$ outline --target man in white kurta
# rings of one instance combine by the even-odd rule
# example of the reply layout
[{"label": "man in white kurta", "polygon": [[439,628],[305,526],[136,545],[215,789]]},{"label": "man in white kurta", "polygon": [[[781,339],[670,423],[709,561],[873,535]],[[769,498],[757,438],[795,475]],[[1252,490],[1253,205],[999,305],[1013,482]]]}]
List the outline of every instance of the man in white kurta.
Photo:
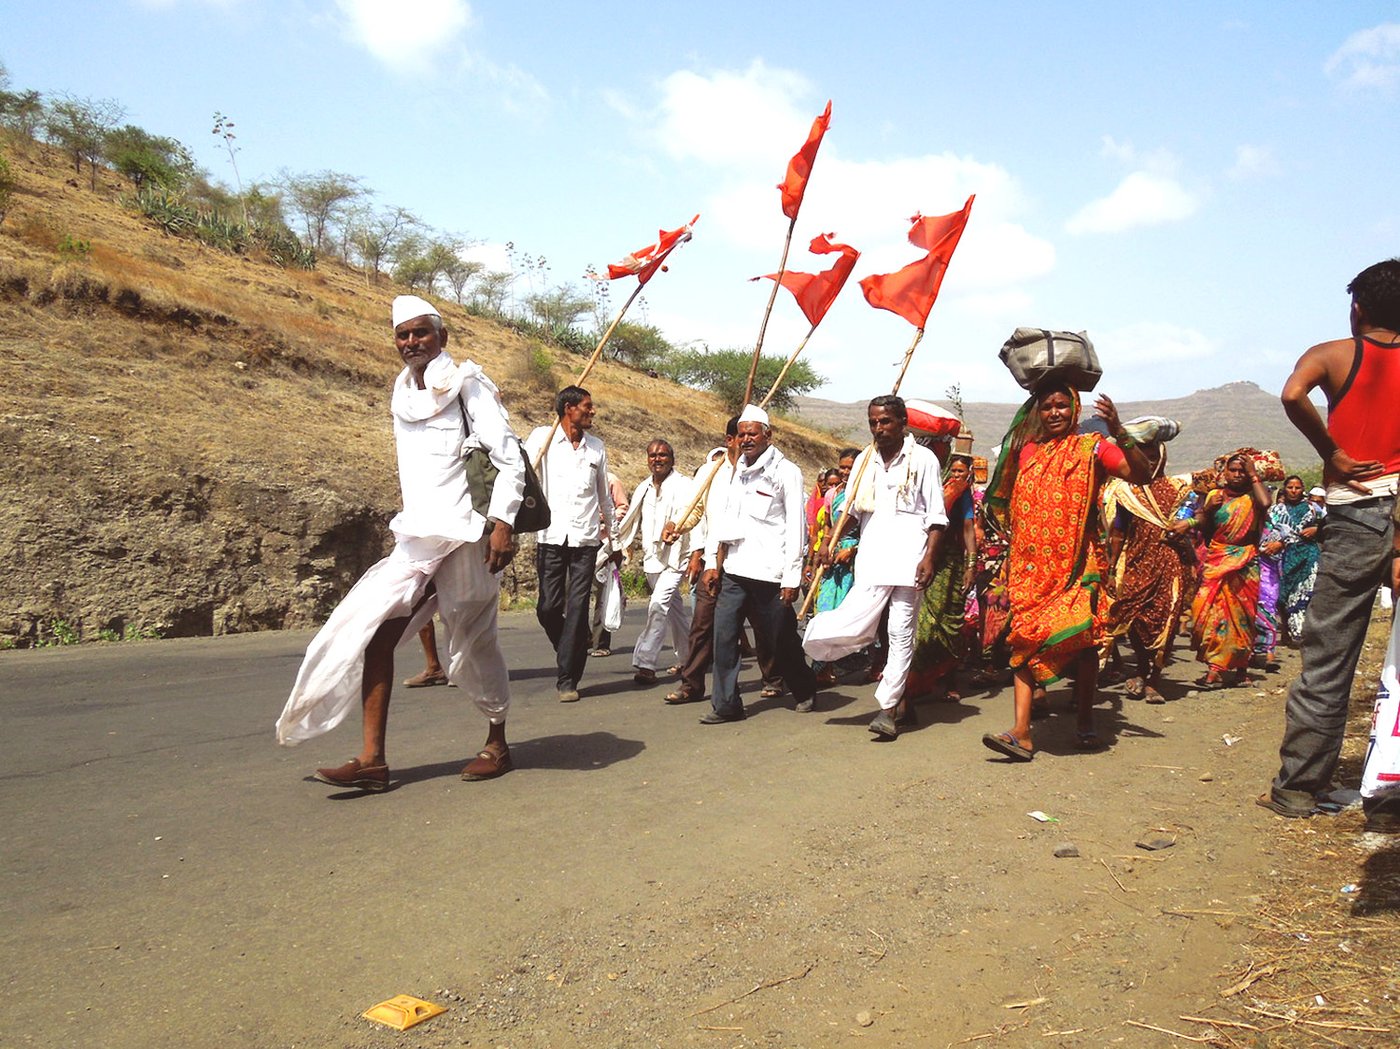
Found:
[{"label": "man in white kurta", "polygon": [[808,624],[802,648],[813,659],[829,663],[873,643],[882,613],[888,604],[889,655],[875,695],[880,709],[869,730],[888,739],[897,737],[897,714],[909,671],[921,592],[930,583],[939,540],[946,523],[938,457],[907,434],[907,410],[902,399],[888,394],[870,401],[868,419],[874,443],[860,454],[852,470],[854,489],[847,502],[859,525],[861,540],[855,560],[853,587],[837,608],[817,615]]},{"label": "man in white kurta", "polygon": [[590,433],[596,412],[590,393],[575,384],[561,389],[556,398],[557,427],[537,427],[525,442],[528,456],[535,462],[551,513],[551,525],[537,535],[536,558],[538,585],[536,615],[556,651],[556,687],[560,702],[576,702],[579,698],[578,685],[590,650],[589,603],[599,550],[611,532],[604,524],[614,520],[606,454],[602,441]]},{"label": "man in white kurta", "polygon": [[724,502],[706,539],[703,585],[716,598],[713,709],[699,720],[707,726],[740,721],[747,717],[738,689],[740,628],[746,614],[754,624],[758,642],[772,645],[778,669],[793,694],[798,712],[815,710],[815,678],[802,653],[792,606],[800,583],[806,536],[805,499],[801,470],[770,443],[771,431],[766,411],[747,404],[736,426],[740,456],[732,479],[723,492]]},{"label": "man in white kurta", "polygon": [[687,532],[672,543],[662,542],[666,523],[680,518],[690,505],[695,489],[691,479],[674,471],[674,451],[668,442],[657,438],[648,445],[647,458],[650,477],[639,484],[630,501],[628,513],[620,525],[621,538],[618,548],[624,554],[640,539],[644,570],[651,593],[646,622],[632,652],[636,683],[652,685],[661,666],[661,652],[668,627],[678,666],[688,659],[691,610],[679,588],[689,565],[692,543],[703,540],[703,533]]},{"label": "man in white kurta", "polygon": [[[468,780],[491,778],[512,768],[504,730],[509,698],[507,671],[497,638],[498,575],[514,554],[513,524],[524,490],[524,459],[495,385],[469,360],[457,365],[444,351],[449,334],[434,306],[417,296],[399,296],[393,304],[394,341],[406,366],[395,381],[391,400],[403,509],[389,522],[396,542],[390,555],[369,569],[336,609],[310,645],[276,729],[278,742],[289,746],[330,730],[343,720],[358,696],[363,705],[363,750],[343,766],[316,770],[316,778],[335,786],[369,790],[386,790],[390,780],[384,744],[395,647],[438,612],[446,626],[447,677],[473,700],[490,723],[486,746],[461,773]],[[485,516],[474,508],[462,453],[488,455],[499,471]]]}]

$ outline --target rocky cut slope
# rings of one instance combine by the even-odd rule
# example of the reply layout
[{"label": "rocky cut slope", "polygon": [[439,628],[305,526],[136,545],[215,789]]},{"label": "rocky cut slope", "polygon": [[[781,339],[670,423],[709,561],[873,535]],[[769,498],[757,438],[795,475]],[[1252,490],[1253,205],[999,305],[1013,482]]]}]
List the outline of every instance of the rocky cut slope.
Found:
[{"label": "rocky cut slope", "polygon": [[[122,187],[114,178],[100,179],[97,193],[68,177],[61,158],[33,144],[9,142],[5,147],[20,187],[0,233],[0,480],[7,498],[0,505],[0,646],[137,631],[190,635],[314,625],[387,546],[387,521],[399,504],[386,396],[400,365],[389,338],[388,303],[398,290],[328,260],[313,271],[283,270],[264,260],[223,254],[194,242],[164,236],[117,203]],[[629,487],[643,478],[645,442],[660,433],[675,444],[680,468],[692,470],[721,434],[727,408],[715,398],[605,362],[587,383],[600,408],[596,431],[608,442],[614,470]],[[519,433],[548,420],[554,389],[571,381],[582,360],[556,352],[553,364],[539,346],[457,307],[442,306],[457,351],[476,358],[499,383]],[[830,436],[783,424],[782,445],[808,471],[833,456]],[[522,555],[504,579],[508,593],[532,590],[531,558]]]}]

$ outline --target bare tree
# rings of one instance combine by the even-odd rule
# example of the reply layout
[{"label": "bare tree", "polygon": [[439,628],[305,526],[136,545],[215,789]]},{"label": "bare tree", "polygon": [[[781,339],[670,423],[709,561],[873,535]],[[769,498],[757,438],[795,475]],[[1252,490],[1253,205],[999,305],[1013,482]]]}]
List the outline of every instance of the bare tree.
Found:
[{"label": "bare tree", "polygon": [[284,173],[281,182],[288,203],[294,212],[302,218],[308,243],[317,252],[324,252],[329,231],[348,213],[352,204],[366,194],[359,177],[331,171],[294,176]]},{"label": "bare tree", "polygon": [[83,162],[88,161],[90,172],[90,188],[96,190],[96,172],[98,163],[103,159],[107,137],[125,115],[125,109],[115,100],[82,98],[63,96],[50,105],[44,120],[44,129],[47,138],[73,157],[76,172],[80,174]]},{"label": "bare tree", "polygon": [[377,282],[386,261],[392,257],[402,237],[422,227],[420,221],[404,207],[394,207],[376,213],[367,208],[359,209],[348,221],[350,247],[355,251],[365,272],[367,284]]}]

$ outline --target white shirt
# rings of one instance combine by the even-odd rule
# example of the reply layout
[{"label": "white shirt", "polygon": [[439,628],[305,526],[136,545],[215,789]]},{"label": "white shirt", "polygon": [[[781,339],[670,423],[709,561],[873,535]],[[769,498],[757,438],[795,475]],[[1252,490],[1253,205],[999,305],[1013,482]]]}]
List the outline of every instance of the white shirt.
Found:
[{"label": "white shirt", "polygon": [[[576,448],[566,435],[561,424],[555,431],[549,450],[539,468],[540,481],[551,512],[551,527],[537,534],[537,542],[548,545],[599,546],[602,539],[602,520],[613,520],[613,506],[608,484],[606,455],[602,441],[585,431]],[[530,435],[526,443],[526,450],[533,463],[538,457],[551,428],[538,426]]]},{"label": "white shirt", "polygon": [[643,571],[654,573],[667,569],[680,570],[685,568],[696,537],[695,531],[682,534],[675,542],[668,544],[661,542],[662,529],[668,520],[675,521],[689,506],[695,492],[695,482],[673,469],[663,480],[659,491],[650,477],[639,484],[632,497],[627,514],[619,526],[621,538],[619,549],[627,551],[640,534],[643,556]]},{"label": "white shirt", "polygon": [[[389,523],[400,543],[438,539],[449,540],[449,547],[460,542],[475,542],[484,533],[485,519],[474,511],[463,458],[464,445],[476,454],[488,454],[500,472],[494,485],[488,513],[493,518],[512,522],[520,506],[524,485],[524,461],[495,386],[470,360],[458,365],[444,352],[430,362],[424,372],[425,389],[418,390],[407,367],[396,379],[391,399],[403,508]],[[472,431],[468,439],[460,404],[465,403]],[[428,560],[427,553],[410,555],[416,560]]]},{"label": "white shirt", "polygon": [[711,500],[723,495],[722,506],[706,539],[706,565],[713,567],[720,543],[727,547],[723,567],[724,573],[778,584],[783,588],[795,588],[800,584],[806,537],[805,496],[801,468],[784,457],[777,448],[771,445],[752,466],[746,465],[741,454],[729,484],[720,494],[715,491],[723,479],[723,466],[711,490]]},{"label": "white shirt", "polygon": [[933,452],[917,444],[911,436],[906,436],[903,447],[888,464],[873,446],[866,449],[853,465],[851,477],[856,479],[864,459],[870,459],[859,487],[863,491],[873,482],[874,512],[857,512],[861,536],[853,571],[857,583],[878,586],[914,586],[917,566],[923,556],[929,530],[947,525],[938,458]]}]

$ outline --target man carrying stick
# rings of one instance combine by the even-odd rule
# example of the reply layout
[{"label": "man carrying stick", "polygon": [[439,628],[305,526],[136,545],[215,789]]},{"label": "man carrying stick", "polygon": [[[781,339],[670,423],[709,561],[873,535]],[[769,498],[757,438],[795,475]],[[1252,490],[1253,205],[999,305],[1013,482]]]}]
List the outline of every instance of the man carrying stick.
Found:
[{"label": "man carrying stick", "polygon": [[778,668],[793,693],[799,713],[815,709],[816,680],[802,653],[793,606],[801,576],[805,536],[804,487],[800,469],[771,444],[771,429],[766,411],[747,404],[736,425],[740,458],[705,547],[706,568],[700,585],[716,598],[713,709],[700,719],[706,726],[742,720],[746,717],[738,689],[740,629],[746,611],[751,614],[759,646],[767,641],[777,657]]},{"label": "man carrying stick", "polygon": [[[868,404],[868,422],[874,445],[862,452],[852,472],[854,488],[847,496],[848,515],[841,521],[841,532],[857,517],[862,538],[856,556],[853,588],[837,608],[818,614],[809,622],[803,648],[814,659],[828,663],[872,644],[884,610],[888,604],[889,655],[875,694],[880,710],[868,728],[880,738],[893,739],[898,736],[898,723],[908,715],[902,701],[910,666],[921,591],[931,582],[941,535],[947,524],[938,458],[906,433],[908,414],[902,397],[882,394]],[[819,552],[823,563],[828,563],[838,535]]]}]

